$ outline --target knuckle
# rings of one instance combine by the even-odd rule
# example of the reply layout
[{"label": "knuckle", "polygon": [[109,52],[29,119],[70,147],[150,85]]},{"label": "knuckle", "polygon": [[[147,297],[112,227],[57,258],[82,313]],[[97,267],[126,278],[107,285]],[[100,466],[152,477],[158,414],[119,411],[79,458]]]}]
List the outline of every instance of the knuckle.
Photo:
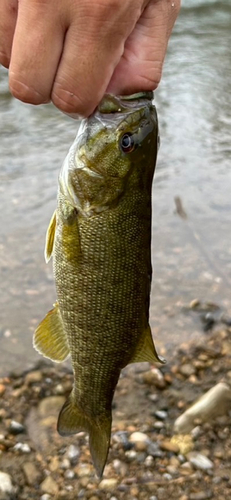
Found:
[{"label": "knuckle", "polygon": [[86,101],[73,93],[55,85],[52,94],[51,98],[53,103],[58,109],[66,114],[73,115],[79,115],[83,117],[87,117],[94,111],[95,105],[87,99]]},{"label": "knuckle", "polygon": [[39,104],[43,104],[49,102],[49,100],[48,96],[44,96],[31,86],[28,85],[23,82],[13,74],[10,73],[9,78],[9,87],[11,92],[13,96],[23,102],[37,105]]}]

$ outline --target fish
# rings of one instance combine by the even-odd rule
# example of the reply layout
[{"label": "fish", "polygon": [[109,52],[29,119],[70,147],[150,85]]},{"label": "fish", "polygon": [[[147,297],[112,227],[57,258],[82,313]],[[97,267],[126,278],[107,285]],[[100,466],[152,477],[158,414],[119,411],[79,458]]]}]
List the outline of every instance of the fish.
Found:
[{"label": "fish", "polygon": [[34,332],[34,347],[39,353],[55,362],[62,362],[70,355],[74,379],[73,388],[59,414],[57,428],[60,435],[67,436],[83,431],[89,433],[89,445],[92,458],[98,476],[102,477],[108,454],[111,434],[113,395],[122,369],[131,362],[165,362],[156,352],[149,323],[149,307],[152,271],[151,258],[151,193],[159,140],[157,115],[152,92],[142,92],[129,96],[105,95],[95,112],[88,118],[82,120],[77,136],[63,164],[60,174],[56,209],[51,219],[46,235],[45,258],[47,263],[53,256],[53,266],[57,295],[57,301]]}]

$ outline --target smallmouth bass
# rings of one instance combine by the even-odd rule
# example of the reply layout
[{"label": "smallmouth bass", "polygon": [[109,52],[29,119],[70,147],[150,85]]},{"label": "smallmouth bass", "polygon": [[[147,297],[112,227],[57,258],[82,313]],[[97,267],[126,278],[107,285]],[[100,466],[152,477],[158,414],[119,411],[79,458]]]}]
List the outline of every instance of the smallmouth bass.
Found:
[{"label": "smallmouth bass", "polygon": [[69,435],[84,431],[89,432],[89,444],[92,457],[97,473],[101,476],[107,459],[111,432],[111,406],[114,392],[121,370],[129,363],[147,361],[163,361],[156,353],[149,324],[149,306],[151,279],[151,190],[158,146],[158,126],[156,110],[152,102],[152,93],[143,92],[127,97],[105,96],[94,114],[82,122],[75,141],[64,162],[59,179],[57,208],[52,218],[47,232],[45,254],[46,262],[52,255],[57,294],[57,302],[38,327],[34,335],[34,347],[44,356],[61,363],[70,355],[74,374],[74,384],[72,392],[61,410],[58,420],[58,432],[62,435]]}]

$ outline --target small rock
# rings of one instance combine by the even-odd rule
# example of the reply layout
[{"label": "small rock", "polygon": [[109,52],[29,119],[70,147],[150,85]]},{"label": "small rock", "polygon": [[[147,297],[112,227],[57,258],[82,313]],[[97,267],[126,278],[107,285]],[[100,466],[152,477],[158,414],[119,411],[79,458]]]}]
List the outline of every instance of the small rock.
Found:
[{"label": "small rock", "polygon": [[160,421],[158,421],[154,422],[154,425],[153,425],[155,429],[160,430],[164,427],[165,427],[165,426],[164,422]]},{"label": "small rock", "polygon": [[162,452],[159,448],[159,444],[154,442],[150,442],[148,446],[147,451],[148,455],[149,455],[155,458],[161,458],[163,455],[163,450]]},{"label": "small rock", "polygon": [[16,444],[13,448],[13,450],[17,451],[21,451],[23,453],[30,453],[31,451],[31,450],[28,444],[27,443],[23,443],[19,442],[20,443],[16,443]]},{"label": "small rock", "polygon": [[99,484],[99,489],[105,490],[107,491],[111,491],[115,489],[117,487],[118,481],[116,478],[109,478],[107,479],[103,479]]},{"label": "small rock", "polygon": [[212,468],[213,468],[213,464],[210,459],[209,460],[206,456],[196,452],[190,452],[192,453],[188,453],[187,457],[192,465],[196,468],[199,469],[204,470],[208,470]]},{"label": "small rock", "polygon": [[23,469],[27,483],[28,485],[32,485],[36,484],[39,480],[40,476],[40,474],[38,470],[32,462],[25,462],[23,465]]},{"label": "small rock", "polygon": [[75,467],[75,471],[78,475],[79,479],[80,478],[87,476],[90,476],[93,470],[91,465],[90,464],[86,464],[82,463]]},{"label": "small rock", "polygon": [[198,400],[175,421],[174,428],[175,432],[182,433],[187,433],[191,431],[195,427],[194,423],[196,419],[200,418],[204,422],[210,422],[216,417],[224,414],[230,408],[231,394],[231,390],[229,386],[225,382],[220,382],[207,392]]},{"label": "small rock", "polygon": [[66,470],[64,474],[64,477],[67,479],[73,479],[75,476],[75,472],[72,470]]},{"label": "small rock", "polygon": [[161,421],[166,419],[168,415],[168,413],[166,411],[162,410],[157,410],[155,413],[155,417],[160,420],[161,420]]},{"label": "small rock", "polygon": [[26,385],[30,385],[34,383],[39,383],[41,382],[43,377],[41,372],[38,370],[35,371],[27,373],[27,374],[25,378],[25,383]]},{"label": "small rock", "polygon": [[161,371],[157,368],[152,368],[152,369],[142,374],[141,377],[143,381],[144,382],[150,385],[154,385],[156,387],[160,389],[164,389],[166,387],[166,383],[163,375]]},{"label": "small rock", "polygon": [[45,494],[41,496],[40,499],[41,500],[51,500],[51,496],[49,494]]},{"label": "small rock", "polygon": [[67,456],[70,461],[71,465],[75,465],[77,462],[79,458],[80,454],[80,450],[74,445],[70,445],[68,448],[67,452]]},{"label": "small rock", "polygon": [[64,469],[69,469],[71,465],[70,460],[68,458],[64,458],[60,465],[61,468]]},{"label": "small rock", "polygon": [[158,500],[157,497],[152,495],[149,499],[150,500]]},{"label": "small rock", "polygon": [[47,476],[44,481],[40,484],[40,487],[42,491],[51,495],[55,495],[58,493],[59,489],[57,484],[51,476]]},{"label": "small rock", "polygon": [[180,365],[179,372],[186,377],[190,377],[190,376],[195,374],[195,370],[194,366],[191,366],[193,365],[186,363],[188,364],[183,364],[181,367]]},{"label": "small rock", "polygon": [[209,491],[204,491],[193,493],[190,494],[189,499],[190,500],[207,500],[213,497],[213,493],[212,492],[208,490]]},{"label": "small rock", "polygon": [[6,388],[4,384],[0,384],[0,398],[5,392]]},{"label": "small rock", "polygon": [[145,458],[144,462],[145,466],[149,467],[153,465],[154,461],[154,460],[153,456],[149,455]]},{"label": "small rock", "polygon": [[130,435],[129,441],[134,444],[137,451],[142,451],[146,450],[149,442],[149,438],[145,433],[139,432],[135,432]]},{"label": "small rock", "polygon": [[16,435],[25,432],[25,427],[23,425],[16,421],[12,420],[10,423],[9,427],[8,429],[11,434]]},{"label": "small rock", "polygon": [[54,472],[55,471],[60,467],[60,463],[58,458],[59,457],[55,456],[53,457],[52,457],[50,461],[49,466],[50,471]]},{"label": "small rock", "polygon": [[166,468],[167,472],[172,476],[174,476],[178,474],[178,469],[175,467],[171,465],[168,465]]},{"label": "small rock", "polygon": [[125,456],[127,457],[129,461],[132,461],[136,459],[137,457],[137,452],[134,450],[129,450],[125,452]]},{"label": "small rock", "polygon": [[171,443],[176,444],[179,448],[179,452],[183,455],[185,455],[194,449],[194,443],[191,435],[189,434],[180,434],[178,435],[174,435],[171,439]]},{"label": "small rock", "polygon": [[174,442],[165,440],[167,441],[164,441],[160,442],[160,448],[163,450],[168,451],[174,453],[179,453],[180,449],[178,444]]},{"label": "small rock", "polygon": [[0,470],[0,492],[5,493],[12,493],[14,490],[12,483],[12,480],[10,475],[4,472],[1,472]]}]

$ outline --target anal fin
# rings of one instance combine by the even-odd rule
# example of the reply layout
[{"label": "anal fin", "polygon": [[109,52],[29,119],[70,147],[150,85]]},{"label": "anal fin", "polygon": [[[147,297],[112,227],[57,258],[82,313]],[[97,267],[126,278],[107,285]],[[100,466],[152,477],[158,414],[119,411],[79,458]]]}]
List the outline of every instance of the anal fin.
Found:
[{"label": "anal fin", "polygon": [[141,362],[158,362],[163,364],[165,363],[165,359],[161,356],[158,355],[154,344],[151,332],[150,326],[148,326],[148,327],[144,332],[138,345],[134,355],[133,356],[130,362],[130,363]]},{"label": "anal fin", "polygon": [[62,362],[68,357],[69,353],[69,348],[66,335],[64,329],[60,312],[58,304],[56,303],[53,309],[46,315],[44,319],[39,325],[34,334],[33,344],[35,348],[39,353],[55,362]]}]

